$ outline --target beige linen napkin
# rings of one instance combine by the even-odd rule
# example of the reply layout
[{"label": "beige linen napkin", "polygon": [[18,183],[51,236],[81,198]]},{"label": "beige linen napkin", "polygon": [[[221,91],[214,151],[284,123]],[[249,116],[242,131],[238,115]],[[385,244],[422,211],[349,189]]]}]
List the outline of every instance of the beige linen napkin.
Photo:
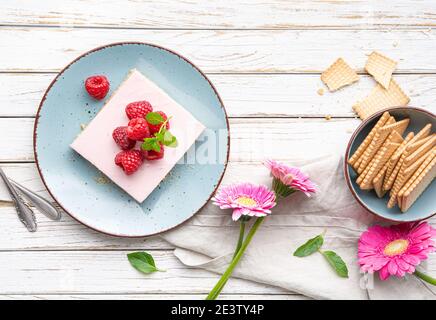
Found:
[{"label": "beige linen napkin", "polygon": [[[303,166],[297,163],[288,163],[292,165],[299,165],[318,185],[318,193],[308,199],[303,193],[297,193],[281,201],[273,210],[273,214],[267,217],[255,235],[244,256],[235,270],[233,276],[279,287],[317,299],[436,299],[436,290],[412,275],[404,279],[392,278],[386,281],[380,281],[377,276],[365,278],[360,272],[357,262],[357,242],[360,235],[370,224],[382,222],[359,206],[348,190],[343,176],[342,161],[338,156],[329,156],[314,160]],[[224,272],[232,257],[238,236],[239,224],[231,221],[231,211],[221,210],[209,202],[195,217],[176,229],[161,235],[165,240],[176,246],[175,255],[186,265],[220,273]],[[304,258],[299,258],[292,255],[295,249],[309,239],[326,231],[324,248],[337,252],[349,266],[349,279],[339,278],[319,253]],[[226,183],[247,181],[271,186],[271,179],[267,169],[262,170],[257,166],[253,173],[253,166],[242,169],[239,164],[238,168],[228,167]],[[436,273],[436,260],[433,256],[425,266],[429,272]]]}]

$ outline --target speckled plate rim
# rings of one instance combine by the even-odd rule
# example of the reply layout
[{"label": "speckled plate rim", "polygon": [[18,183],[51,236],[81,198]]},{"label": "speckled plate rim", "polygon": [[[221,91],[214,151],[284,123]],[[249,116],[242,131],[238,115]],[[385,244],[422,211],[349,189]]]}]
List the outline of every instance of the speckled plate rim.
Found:
[{"label": "speckled plate rim", "polygon": [[384,112],[388,111],[396,110],[413,109],[427,114],[432,117],[436,117],[436,115],[429,111],[421,108],[409,106],[405,107],[404,106],[400,107],[393,107],[384,109],[374,114],[362,122],[355,130],[353,134],[350,139],[345,152],[344,163],[344,172],[345,178],[347,185],[353,196],[360,205],[368,211],[376,216],[388,221],[397,222],[399,223],[404,222],[412,222],[425,220],[430,218],[436,215],[436,212],[432,213],[428,216],[415,220],[406,221],[404,220],[398,220],[387,218],[370,209],[366,205],[359,197],[356,193],[352,185],[350,177],[348,171],[348,159],[350,150],[353,143],[356,137],[365,126],[369,122],[375,118],[381,116]]},{"label": "speckled plate rim", "polygon": [[[194,217],[210,200],[220,185],[228,165],[230,152],[230,127],[227,112],[223,102],[218,92],[213,84],[205,74],[194,64],[187,58],[172,50],[155,44],[144,42],[129,41],[127,42],[116,42],[97,47],[86,52],[76,58],[64,67],[51,82],[47,88],[41,100],[34,120],[33,139],[33,149],[36,166],[40,177],[46,189],[50,195],[58,204],[64,212],[83,225],[95,231],[111,236],[122,238],[141,238],[148,237],[160,234],[176,228]],[[46,181],[40,167],[36,145],[37,141],[37,135],[40,113],[43,107],[48,94],[55,83],[71,66],[81,59],[92,53],[114,46],[121,46],[124,45],[140,45],[149,46],[166,51],[177,56],[186,62],[200,74],[209,84],[217,98],[224,113],[226,122],[227,132],[227,154],[224,165],[224,168],[215,188],[202,206],[188,218],[169,228],[153,233],[142,235],[135,235],[135,236],[119,234],[114,234],[87,224],[82,221],[72,213],[68,211],[59,199],[54,195]]]}]

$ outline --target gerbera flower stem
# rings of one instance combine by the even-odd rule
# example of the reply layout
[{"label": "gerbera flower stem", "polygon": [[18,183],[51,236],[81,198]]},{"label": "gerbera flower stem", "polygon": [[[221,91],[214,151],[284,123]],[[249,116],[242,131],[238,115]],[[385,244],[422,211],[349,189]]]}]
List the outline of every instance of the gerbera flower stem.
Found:
[{"label": "gerbera flower stem", "polygon": [[436,279],[421,272],[417,270],[415,270],[414,275],[426,282],[432,285],[436,286]]},{"label": "gerbera flower stem", "polygon": [[233,257],[233,259],[234,259],[241,247],[243,242],[245,233],[245,229],[246,223],[244,219],[241,219],[240,226],[240,231],[238,240]]},{"label": "gerbera flower stem", "polygon": [[[232,259],[234,259],[241,247],[244,239],[246,222],[244,219],[241,219],[240,226],[240,230],[239,237],[235,251]],[[222,289],[225,285],[227,281],[225,282],[224,282],[218,290],[217,289],[218,295],[222,290]]]},{"label": "gerbera flower stem", "polygon": [[265,217],[259,217],[255,222],[247,235],[246,239],[243,242],[240,249],[220,279],[212,290],[206,298],[206,300],[214,300],[217,298],[224,287],[225,284],[231,275],[234,269],[243,255],[248,246],[257,230],[263,221]]}]

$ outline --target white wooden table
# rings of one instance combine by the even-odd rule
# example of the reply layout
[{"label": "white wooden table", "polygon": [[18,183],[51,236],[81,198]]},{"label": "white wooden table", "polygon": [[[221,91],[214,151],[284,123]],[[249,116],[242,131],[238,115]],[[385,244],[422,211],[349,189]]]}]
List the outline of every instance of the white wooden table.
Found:
[{"label": "white wooden table", "polygon": [[[256,171],[265,155],[284,161],[296,155],[317,155],[328,152],[342,152],[346,140],[360,121],[355,118],[350,105],[367,94],[375,82],[365,74],[357,84],[334,94],[317,95],[317,89],[323,88],[318,75],[338,57],[342,57],[362,73],[368,52],[378,50],[400,62],[394,77],[411,98],[411,104],[436,111],[436,1],[282,1],[278,0],[208,1],[147,1],[121,0],[111,1],[81,0],[43,1],[1,0],[0,5],[0,161],[7,175],[48,197],[35,168],[32,150],[32,131],[35,112],[45,89],[60,69],[78,55],[97,46],[118,41],[145,41],[165,46],[181,53],[206,72],[221,94],[230,117],[232,140],[229,170],[244,166]],[[164,299],[203,298],[217,280],[217,275],[200,270],[185,268],[174,256],[170,245],[156,238],[140,239],[121,239],[102,235],[84,227],[65,214],[61,222],[53,222],[38,214],[39,230],[31,235],[19,222],[9,197],[2,186],[0,193],[0,299],[103,298],[159,298]],[[223,293],[222,298],[299,299],[303,297],[272,287],[231,279]],[[144,276],[131,268],[125,254],[135,250],[148,250],[168,272]],[[256,139],[269,139],[275,147],[268,150],[257,150]],[[331,114],[331,120],[324,119]]]}]

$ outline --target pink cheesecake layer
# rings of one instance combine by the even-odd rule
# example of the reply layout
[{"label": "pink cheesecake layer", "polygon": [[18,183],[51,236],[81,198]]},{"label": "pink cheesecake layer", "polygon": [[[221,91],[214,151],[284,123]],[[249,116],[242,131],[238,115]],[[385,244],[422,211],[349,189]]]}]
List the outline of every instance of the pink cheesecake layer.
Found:
[{"label": "pink cheesecake layer", "polygon": [[[74,141],[71,145],[73,149],[95,166],[116,184],[124,190],[138,202],[142,203],[158,185],[192,145],[205,128],[202,124],[154,83],[147,78],[137,70],[132,70],[125,81],[121,85],[102,109]],[[119,126],[127,126],[128,120],[125,111],[125,107],[128,103],[141,100],[148,100],[156,111],[161,110],[171,117],[171,133],[177,137],[179,144],[177,148],[165,148],[165,155],[163,159],[152,161],[145,160],[140,169],[128,177],[120,167],[116,166],[114,162],[115,155],[121,151],[112,138],[112,131]],[[138,142],[136,148],[140,148],[140,142]]]}]

